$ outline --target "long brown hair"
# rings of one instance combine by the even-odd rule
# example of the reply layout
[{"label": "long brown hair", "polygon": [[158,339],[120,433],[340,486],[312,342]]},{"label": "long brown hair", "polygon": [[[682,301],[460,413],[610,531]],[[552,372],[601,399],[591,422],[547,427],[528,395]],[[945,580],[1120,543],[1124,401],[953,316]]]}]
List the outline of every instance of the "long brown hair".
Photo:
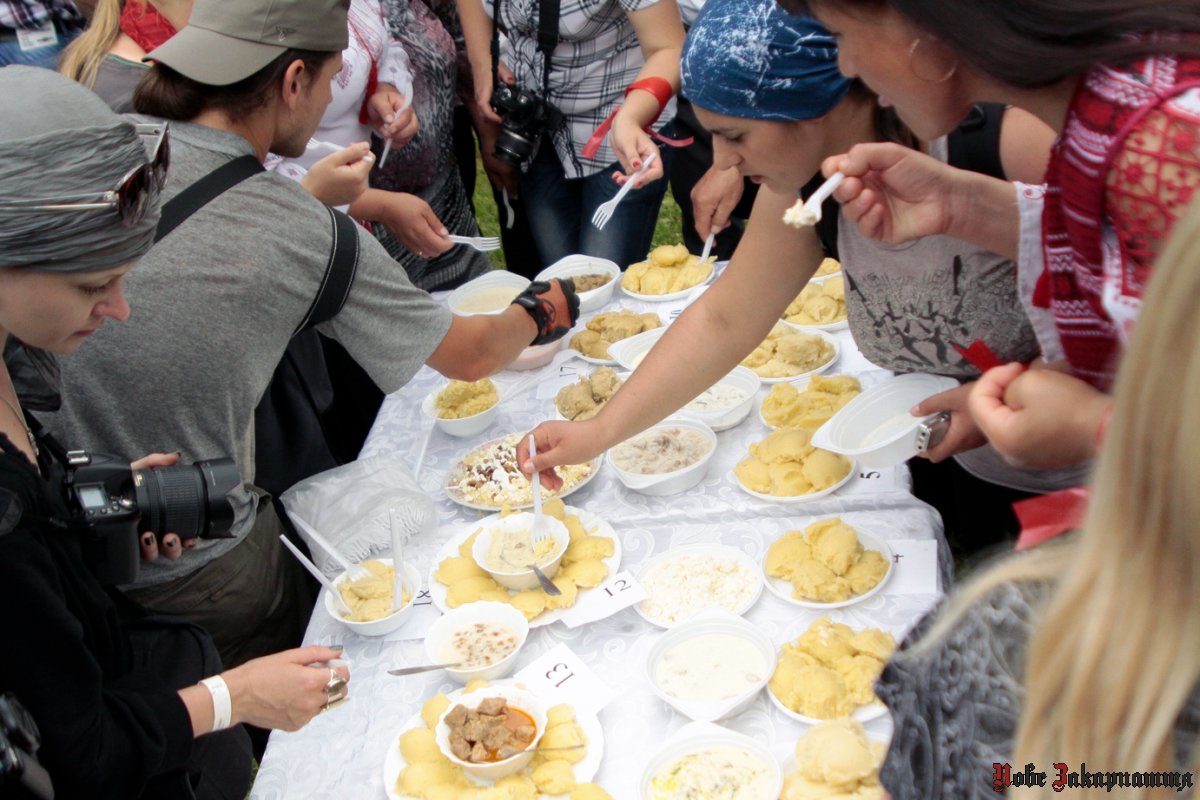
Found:
[{"label": "long brown hair", "polygon": [[[788,12],[808,14],[825,7],[844,13],[867,16],[881,8],[890,8],[955,51],[960,59],[982,73],[1014,87],[1036,89],[1085,72],[1091,66],[1103,63],[1124,63],[1139,57],[1162,53],[1185,53],[1200,56],[1200,0],[1076,0],[964,0],[949,3],[938,0],[777,0]],[[1132,34],[1166,34],[1134,38]]]}]

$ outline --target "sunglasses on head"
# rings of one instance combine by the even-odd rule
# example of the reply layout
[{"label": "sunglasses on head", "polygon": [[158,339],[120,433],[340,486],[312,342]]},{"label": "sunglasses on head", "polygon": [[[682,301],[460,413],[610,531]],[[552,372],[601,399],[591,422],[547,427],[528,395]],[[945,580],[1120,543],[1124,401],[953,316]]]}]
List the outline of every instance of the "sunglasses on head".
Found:
[{"label": "sunglasses on head", "polygon": [[169,163],[169,126],[165,122],[135,124],[136,133],[149,145],[148,161],[124,174],[113,189],[101,192],[45,198],[34,200],[0,201],[0,209],[22,212],[49,211],[73,211],[116,208],[124,226],[130,227],[141,221],[165,184]]}]

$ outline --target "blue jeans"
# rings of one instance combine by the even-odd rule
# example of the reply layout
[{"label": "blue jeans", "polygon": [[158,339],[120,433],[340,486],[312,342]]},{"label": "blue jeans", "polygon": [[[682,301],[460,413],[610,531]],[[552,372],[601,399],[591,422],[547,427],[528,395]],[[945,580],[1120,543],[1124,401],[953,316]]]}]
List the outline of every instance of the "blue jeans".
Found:
[{"label": "blue jeans", "polygon": [[[629,192],[617,207],[608,224],[600,231],[590,222],[597,207],[614,196],[621,187],[612,179],[612,173],[623,169],[617,162],[592,175],[581,179],[567,179],[552,144],[544,138],[537,155],[520,180],[521,200],[527,212],[531,231],[543,268],[568,255],[583,254],[612,260],[623,270],[632,263],[644,260],[651,246],[660,207],[668,182],[665,178]],[[670,147],[660,146],[659,151],[663,164],[664,176],[668,174],[673,155]]]},{"label": "blue jeans", "polygon": [[56,25],[58,32],[58,39],[56,43],[22,52],[19,42],[14,38],[7,38],[0,42],[0,67],[11,65],[26,65],[46,68],[52,70],[56,70],[58,59],[62,51],[72,38],[83,29],[71,29],[64,34],[64,26]]}]

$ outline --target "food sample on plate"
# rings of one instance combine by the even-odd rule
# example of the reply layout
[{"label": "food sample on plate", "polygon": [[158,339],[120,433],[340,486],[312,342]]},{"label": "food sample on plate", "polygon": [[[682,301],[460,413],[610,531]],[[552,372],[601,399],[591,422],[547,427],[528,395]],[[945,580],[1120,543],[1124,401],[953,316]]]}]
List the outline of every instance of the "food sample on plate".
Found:
[{"label": "food sample on plate", "polygon": [[851,716],[858,707],[878,702],[872,686],[897,645],[892,635],[882,630],[869,628],[856,632],[849,626],[831,621],[828,617],[823,617],[811,625],[796,641],[783,645],[775,671],[769,683],[770,690],[779,702],[796,713],[813,718],[825,720]]},{"label": "food sample on plate", "polygon": [[814,273],[813,278],[820,278],[835,274],[841,271],[841,264],[837,259],[826,257],[822,261],[818,268]]},{"label": "food sample on plate", "polygon": [[845,321],[847,318],[844,282],[840,275],[821,282],[809,283],[789,305],[782,316],[785,321],[798,325],[822,325]]},{"label": "food sample on plate", "polygon": [[688,753],[664,765],[650,780],[649,800],[771,800],[775,800],[773,793],[775,789],[771,767],[758,756],[735,746],[713,746]]},{"label": "food sample on plate", "polygon": [[536,542],[532,541],[532,530],[516,530],[498,529],[493,532],[489,546],[480,566],[495,572],[507,573],[527,569],[531,564],[541,567],[553,560],[558,545],[553,537],[547,537]]},{"label": "food sample on plate", "polygon": [[490,697],[482,700],[476,708],[470,709],[462,705],[454,705],[443,719],[449,728],[449,743],[452,754],[462,761],[470,763],[492,763],[507,759],[528,749],[536,737],[537,726],[534,720],[528,713],[508,704],[504,697]]},{"label": "food sample on plate", "polygon": [[853,465],[852,460],[842,455],[816,448],[811,445],[811,432],[803,429],[783,429],[772,432],[763,441],[749,445],[750,455],[735,466],[735,475],[741,484],[756,493],[781,497],[792,497],[815,493],[832,487],[848,475]]},{"label": "food sample on plate", "polygon": [[685,553],[659,562],[638,578],[648,597],[637,606],[643,614],[662,625],[670,626],[683,621],[702,609],[717,606],[736,614],[742,613],[759,591],[759,578],[747,563],[739,559],[732,559],[716,554]]},{"label": "food sample on plate", "polygon": [[799,333],[781,322],[776,324],[761,344],[740,363],[764,378],[776,378],[797,376],[819,368],[833,359],[835,355],[834,347],[820,335]]},{"label": "food sample on plate", "polygon": [[573,282],[577,293],[581,293],[597,289],[607,284],[612,280],[612,276],[607,273],[590,273],[586,274],[569,276]]},{"label": "food sample on plate", "polygon": [[622,381],[611,367],[600,367],[588,376],[581,377],[578,382],[564,387],[556,394],[555,403],[558,412],[566,419],[572,421],[582,421],[594,417],[600,409],[616,392],[622,386]]},{"label": "food sample on plate", "polygon": [[[611,800],[610,796],[594,783],[576,783],[573,765],[586,758],[588,742],[571,706],[564,704],[551,707],[547,714],[547,725],[532,761],[520,771],[484,786],[472,782],[460,766],[450,761],[439,748],[434,731],[439,717],[453,703],[447,695],[437,694],[425,702],[420,715],[423,725],[404,732],[399,738],[399,748],[405,764],[396,781],[395,791],[402,796],[427,800],[536,800],[543,794],[553,795],[568,794],[577,800]],[[468,685],[470,689],[488,687],[487,681],[476,681]]]},{"label": "food sample on plate", "polygon": [[453,631],[442,645],[439,654],[439,659],[442,663],[459,664],[459,669],[470,670],[489,666],[502,660],[512,653],[518,647],[518,634],[508,626],[494,622],[475,622]]},{"label": "food sample on plate", "polygon": [[453,380],[436,397],[437,416],[441,419],[461,419],[474,416],[495,405],[499,399],[496,387],[489,378],[472,382]]},{"label": "food sample on plate", "polygon": [[797,742],[795,749],[796,770],[784,777],[784,788],[779,800],[814,800],[852,797],[856,800],[882,800],[884,793],[879,781],[879,770],[888,748],[884,743],[869,740],[860,722],[852,719],[841,719],[821,723],[809,729]]},{"label": "food sample on plate", "polygon": [[[504,505],[527,506],[532,503],[532,487],[530,481],[518,467],[516,457],[516,447],[522,434],[511,434],[473,451],[463,458],[457,478],[447,488],[460,494],[461,498],[473,504],[499,508]],[[543,487],[543,496],[550,496],[572,489],[591,474],[597,465],[591,463],[582,465],[559,466],[554,469],[563,481],[563,486],[556,492]]]},{"label": "food sample on plate", "polygon": [[713,449],[712,440],[700,431],[690,427],[661,427],[647,430],[628,439],[611,449],[610,458],[614,466],[627,472],[643,475],[654,475],[675,472],[697,463]]},{"label": "food sample on plate", "polygon": [[[351,613],[345,619],[352,622],[368,622],[384,618],[399,610],[393,607],[393,588],[395,580],[395,571],[394,566],[372,559],[360,563],[370,574],[354,580],[342,580],[337,584],[338,592]],[[410,603],[411,595],[406,591],[402,591],[402,607]]]},{"label": "food sample on plate", "polygon": [[598,314],[588,321],[585,329],[571,338],[569,346],[586,356],[598,359],[609,359],[608,346],[613,343],[662,326],[661,318],[655,313],[639,313],[627,310],[620,310]]},{"label": "food sample on plate", "polygon": [[769,576],[786,580],[793,585],[793,598],[826,603],[842,602],[871,590],[882,580],[888,569],[888,563],[879,551],[864,549],[854,529],[838,518],[829,518],[814,523],[803,531],[789,531],[770,545],[765,561],[765,571]]},{"label": "food sample on plate", "polygon": [[726,633],[709,633],[690,637],[665,650],[654,666],[653,681],[664,694],[687,702],[714,703],[736,697],[761,684],[766,677],[768,662],[760,648],[746,638]]},{"label": "food sample on plate", "polygon": [[803,392],[788,382],[776,384],[763,400],[761,412],[764,421],[771,427],[816,430],[862,391],[860,382],[852,376],[835,376],[813,375]]},{"label": "food sample on plate", "polygon": [[745,400],[749,396],[745,391],[733,385],[722,383],[717,383],[707,389],[687,404],[682,410],[696,412],[719,411],[732,408]]},{"label": "food sample on plate", "polygon": [[459,555],[442,560],[434,574],[434,579],[447,586],[446,604],[452,608],[480,600],[510,603],[531,621],[545,612],[573,606],[580,589],[595,588],[607,578],[608,568],[604,561],[616,551],[613,540],[586,529],[576,515],[566,513],[565,506],[559,498],[544,503],[542,512],[563,522],[568,530],[570,542],[564,554],[560,568],[551,581],[562,591],[560,596],[549,596],[540,588],[512,593],[497,583],[472,557],[472,548],[479,531],[474,533],[459,546]]},{"label": "food sample on plate", "polygon": [[647,260],[629,266],[622,277],[621,286],[631,292],[647,295],[664,295],[689,289],[702,283],[710,277],[714,269],[715,257],[710,257],[702,263],[699,257],[689,253],[683,244],[657,246],[649,254]]}]

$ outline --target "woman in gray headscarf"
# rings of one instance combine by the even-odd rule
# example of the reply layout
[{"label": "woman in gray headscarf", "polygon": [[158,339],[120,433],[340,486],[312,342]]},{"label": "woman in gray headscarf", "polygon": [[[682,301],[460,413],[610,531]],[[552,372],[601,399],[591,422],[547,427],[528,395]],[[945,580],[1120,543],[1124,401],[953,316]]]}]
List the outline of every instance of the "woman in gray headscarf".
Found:
[{"label": "woman in gray headscarf", "polygon": [[[293,730],[346,695],[347,670],[313,665],[339,657],[339,650],[313,646],[260,658],[223,673],[209,636],[197,626],[149,615],[95,577],[97,530],[64,494],[65,471],[57,443],[40,436],[19,403],[7,368],[0,362],[0,606],[7,609],[5,636],[17,645],[0,664],[0,691],[11,692],[40,727],[41,750],[27,754],[23,782],[53,789],[57,797],[242,797],[249,779],[249,746],[240,722]],[[158,191],[167,172],[166,127],[143,130],[115,115],[98,97],[66,78],[41,68],[0,68],[0,274],[0,345],[15,339],[44,353],[69,354],[109,320],[122,321],[130,312],[123,295],[122,277],[152,245],[158,217]],[[153,136],[149,158],[138,133]]]}]

